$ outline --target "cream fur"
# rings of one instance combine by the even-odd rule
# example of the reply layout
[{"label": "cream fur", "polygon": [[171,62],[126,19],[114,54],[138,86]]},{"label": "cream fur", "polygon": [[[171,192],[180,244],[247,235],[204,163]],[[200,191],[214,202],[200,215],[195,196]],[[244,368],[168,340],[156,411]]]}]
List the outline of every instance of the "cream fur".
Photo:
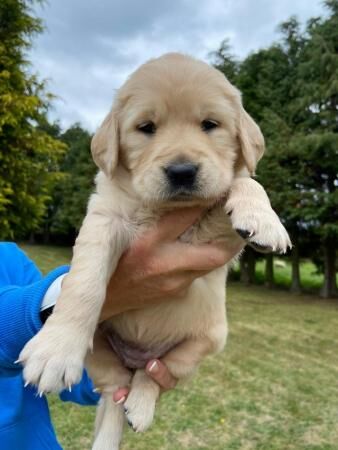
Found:
[{"label": "cream fur", "polygon": [[[233,228],[251,230],[256,243],[284,252],[290,243],[287,233],[274,212],[263,188],[249,177],[263,153],[264,143],[260,130],[243,108],[239,92],[218,71],[204,63],[179,54],[169,54],[141,66],[127,81],[118,93],[112,109],[93,139],[92,146],[93,158],[100,168],[96,181],[96,191],[90,198],[88,210],[74,248],[72,264],[53,314],[40,332],[26,346],[19,357],[25,365],[24,376],[27,381],[37,385],[40,391],[59,390],[77,382],[81,377],[84,361],[96,385],[103,393],[97,417],[94,450],[118,450],[123,428],[123,406],[113,404],[111,393],[118,387],[131,383],[131,391],[125,406],[125,415],[136,431],[143,431],[152,423],[159,387],[140,369],[133,376],[120,362],[96,329],[108,282],[123,252],[137,236],[154,223],[166,210],[189,205],[204,205],[209,208],[203,219],[181,238],[185,241],[197,243],[220,239],[231,244],[243,241]],[[157,306],[123,313],[107,321],[106,326],[111,327],[124,339],[137,342],[145,347],[167,342],[177,345],[162,358],[177,379],[188,378],[207,355],[222,350],[226,342],[227,330],[224,289],[227,275],[227,265],[193,282],[184,299],[173,298]],[[199,163],[199,191],[187,203],[170,200],[163,169],[168,163],[182,159]],[[154,136],[143,135],[137,128],[138,124],[152,120],[158,127]],[[215,119],[220,125],[209,133],[202,132],[200,124],[205,119]]]}]

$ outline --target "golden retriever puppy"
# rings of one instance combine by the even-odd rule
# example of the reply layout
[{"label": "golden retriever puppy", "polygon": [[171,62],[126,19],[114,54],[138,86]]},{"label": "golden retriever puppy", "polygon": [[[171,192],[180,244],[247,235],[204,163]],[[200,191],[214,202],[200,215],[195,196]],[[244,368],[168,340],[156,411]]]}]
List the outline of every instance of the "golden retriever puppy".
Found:
[{"label": "golden retriever puppy", "polygon": [[[223,350],[227,334],[225,303],[225,286],[228,268],[224,266],[194,281],[183,299],[174,297],[159,305],[123,313],[111,318],[98,328],[98,320],[105,297],[106,287],[122,254],[134,239],[156,222],[166,210],[202,204],[206,209],[203,218],[180,238],[185,242],[202,243],[218,240],[229,244],[246,239],[252,246],[284,252],[290,244],[287,232],[272,209],[264,189],[250,177],[263,153],[264,143],[260,130],[243,108],[240,94],[220,72],[204,63],[180,54],[167,54],[140,67],[119,90],[112,109],[92,140],[92,155],[100,170],[96,179],[96,191],[90,198],[88,211],[76,242],[70,271],[65,280],[54,312],[42,329],[23,349],[20,358],[24,365],[24,377],[27,382],[37,385],[40,392],[58,391],[79,381],[85,363],[94,382],[102,393],[96,421],[95,450],[118,450],[125,418],[135,431],[144,431],[152,423],[159,387],[144,371],[145,362],[151,358],[161,358],[174,376],[180,380],[190,376],[206,355]],[[131,390],[124,407],[113,403],[112,392],[118,388],[131,384]]]}]

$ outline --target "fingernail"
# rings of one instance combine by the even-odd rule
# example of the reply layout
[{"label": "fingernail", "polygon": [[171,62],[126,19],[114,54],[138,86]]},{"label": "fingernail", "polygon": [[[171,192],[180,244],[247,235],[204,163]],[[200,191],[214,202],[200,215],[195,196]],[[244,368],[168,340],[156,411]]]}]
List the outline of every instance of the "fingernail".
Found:
[{"label": "fingernail", "polygon": [[157,373],[159,369],[159,365],[158,365],[157,361],[154,361],[147,370],[151,373]]},{"label": "fingernail", "polygon": [[115,404],[118,405],[122,403],[126,400],[126,397],[125,396],[121,397],[118,401],[114,401]]}]

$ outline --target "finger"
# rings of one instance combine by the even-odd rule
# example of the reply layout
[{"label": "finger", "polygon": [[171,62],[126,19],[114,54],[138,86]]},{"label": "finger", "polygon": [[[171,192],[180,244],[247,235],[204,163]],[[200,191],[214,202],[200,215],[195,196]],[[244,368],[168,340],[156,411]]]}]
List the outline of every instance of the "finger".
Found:
[{"label": "finger", "polygon": [[167,213],[160,219],[154,231],[153,229],[151,237],[154,242],[170,241],[174,241],[180,236],[199,219],[204,209],[200,207],[196,207],[192,208],[186,208]]},{"label": "finger", "polygon": [[168,369],[164,363],[159,360],[153,360],[148,362],[146,366],[146,372],[159,386],[165,390],[173,389],[177,383],[177,379],[171,375]]},{"label": "finger", "polygon": [[209,271],[222,266],[229,262],[229,261],[241,251],[244,246],[242,243],[231,247],[225,247],[224,244],[212,243],[195,246],[197,245],[183,244],[176,244],[184,247],[179,251],[175,251],[175,257],[166,262],[168,272],[173,271],[189,271],[193,270],[200,271]]},{"label": "finger", "polygon": [[126,400],[129,393],[129,389],[127,388],[120,388],[118,389],[113,394],[113,401],[117,404],[125,403],[123,402]]}]

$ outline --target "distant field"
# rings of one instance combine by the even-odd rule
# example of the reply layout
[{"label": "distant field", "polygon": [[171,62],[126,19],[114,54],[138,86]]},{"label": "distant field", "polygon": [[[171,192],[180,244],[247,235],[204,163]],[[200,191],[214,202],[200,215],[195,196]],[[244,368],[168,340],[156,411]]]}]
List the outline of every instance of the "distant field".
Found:
[{"label": "distant field", "polygon": [[[156,419],[150,431],[142,435],[135,434],[128,429],[124,439],[122,450],[325,450],[338,450],[338,301],[324,301],[313,296],[294,296],[284,291],[270,291],[258,286],[248,288],[233,282],[228,290],[228,315],[230,330],[228,345],[223,353],[204,362],[192,383],[164,395],[157,409]],[[93,408],[63,403],[56,397],[50,397],[53,420],[60,440],[65,450],[90,450],[94,413]],[[68,261],[70,249],[22,246],[45,272]]]}]

